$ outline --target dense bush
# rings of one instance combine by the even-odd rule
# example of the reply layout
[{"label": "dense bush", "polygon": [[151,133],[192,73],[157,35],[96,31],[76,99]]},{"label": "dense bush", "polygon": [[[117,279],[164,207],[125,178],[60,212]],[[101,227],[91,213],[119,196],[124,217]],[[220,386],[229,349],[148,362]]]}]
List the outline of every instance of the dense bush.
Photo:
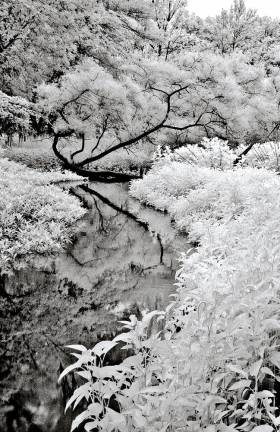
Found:
[{"label": "dense bush", "polygon": [[172,161],[185,162],[189,164],[204,167],[222,169],[227,169],[232,167],[233,163],[237,156],[237,153],[229,147],[228,142],[215,138],[212,139],[204,138],[200,144],[188,145],[172,151],[167,147],[163,150],[159,147],[155,150],[154,159],[157,163],[162,160],[163,162],[167,160]]},{"label": "dense bush", "polygon": [[[178,227],[190,233],[191,238],[199,240],[200,246],[190,254],[182,254],[180,269],[177,274],[177,295],[166,311],[145,313],[139,322],[133,315],[125,324],[126,332],[109,342],[102,342],[91,350],[79,346],[71,347],[78,351],[77,362],[66,370],[63,376],[74,369],[86,382],[76,390],[68,405],[77,405],[85,396],[89,407],[73,422],[73,430],[81,423],[87,430],[139,432],[150,431],[226,432],[235,431],[271,432],[279,430],[280,421],[279,410],[280,353],[279,346],[280,310],[279,306],[280,252],[279,203],[280,179],[274,172],[250,167],[222,170],[196,166],[166,158],[160,160],[142,180],[134,181],[131,186],[131,194],[143,202],[170,213]],[[106,355],[121,340],[135,353],[118,366],[106,366]]]},{"label": "dense bush", "polygon": [[243,160],[243,165],[248,165],[254,167],[262,167],[270,170],[274,170],[278,172],[280,169],[280,142],[267,142],[265,143],[258,143],[254,145],[250,151]]},{"label": "dense bush", "polygon": [[6,159],[0,159],[0,166],[0,267],[2,273],[24,264],[34,255],[58,253],[69,240],[71,232],[71,227],[85,212],[81,207],[79,201],[57,186],[53,186],[52,183],[59,183],[67,181],[81,181],[80,177],[76,175],[57,172],[41,173]]},{"label": "dense bush", "polygon": [[26,166],[32,168],[36,167],[37,170],[44,171],[61,170],[61,164],[59,160],[55,156],[49,152],[45,151],[41,149],[39,152],[35,152],[31,149],[21,148],[14,148],[12,149],[6,149],[2,151],[4,157],[15,162],[17,162]]},{"label": "dense bush", "polygon": [[[208,139],[204,138],[199,144],[184,146],[178,149],[172,151],[168,146],[162,149],[159,145],[154,154],[154,161],[156,161],[158,167],[160,162],[164,164],[167,161],[173,161],[184,162],[188,164],[203,167],[214,168],[222,170],[232,169],[237,158],[245,149],[246,145],[241,145],[235,148],[231,148],[228,142],[217,138]],[[247,166],[267,169],[276,171],[280,170],[280,142],[266,142],[264,143],[256,143],[252,146],[247,154],[241,158],[238,165],[243,167]]]},{"label": "dense bush", "polygon": [[167,210],[175,221],[178,228],[185,230],[189,235],[191,240],[195,241],[208,230],[211,225],[227,223],[253,208],[260,206],[265,209],[265,205],[274,202],[276,190],[279,190],[279,180],[276,174],[267,170],[247,167],[223,171],[189,165],[184,162],[172,162],[156,165],[143,180],[134,181],[131,186],[130,191],[132,195],[146,204],[151,205],[161,210]]}]

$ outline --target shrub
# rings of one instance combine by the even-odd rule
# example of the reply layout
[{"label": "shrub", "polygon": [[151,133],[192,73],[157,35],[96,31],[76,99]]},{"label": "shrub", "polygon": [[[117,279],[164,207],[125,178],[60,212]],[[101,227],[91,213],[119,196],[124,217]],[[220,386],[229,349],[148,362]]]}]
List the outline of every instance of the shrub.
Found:
[{"label": "shrub", "polygon": [[82,181],[79,176],[71,174],[64,174],[57,172],[41,173],[5,159],[0,159],[0,211],[0,267],[2,273],[6,272],[23,265],[35,255],[53,254],[61,251],[64,245],[69,241],[71,233],[71,226],[86,212],[81,207],[79,201],[58,187],[51,184],[67,181]]},{"label": "shrub", "polygon": [[280,142],[267,142],[265,143],[259,143],[255,144],[247,155],[243,158],[242,165],[244,166],[248,166],[261,168],[265,168],[270,170],[279,171],[280,169]]},{"label": "shrub", "polygon": [[86,397],[89,407],[73,422],[73,431],[80,423],[87,430],[138,432],[150,431],[155,432],[187,431],[230,432],[236,430],[244,432],[270,432],[279,430],[280,420],[279,410],[280,354],[279,345],[280,311],[279,305],[280,255],[279,201],[280,179],[274,172],[250,167],[222,170],[192,165],[166,158],[154,164],[153,168],[143,179],[132,182],[130,190],[132,195],[145,203],[166,211],[173,217],[178,228],[189,232],[192,239],[200,240],[196,251],[182,255],[180,268],[176,275],[177,295],[164,312],[145,313],[139,322],[133,315],[125,324],[126,332],[106,344],[108,350],[121,340],[134,354],[121,364],[108,369],[99,359],[99,344],[92,351],[82,347],[76,363],[68,368],[63,375],[76,369],[85,382],[74,394],[67,405]]},{"label": "shrub", "polygon": [[227,169],[232,167],[233,163],[237,156],[237,152],[229,147],[228,142],[217,138],[210,139],[204,138],[200,144],[188,145],[172,151],[167,146],[163,151],[159,145],[154,155],[154,160],[158,162],[162,159],[172,161],[184,162],[193,165],[204,167],[222,169]]},{"label": "shrub", "polygon": [[[195,166],[211,168],[222,170],[232,169],[237,156],[241,154],[245,150],[245,146],[241,145],[233,149],[228,144],[228,142],[217,138],[208,139],[204,138],[200,144],[188,145],[172,151],[168,146],[164,150],[159,146],[154,154],[154,161],[158,163],[161,161],[163,163],[173,161],[183,162]],[[243,159],[239,162],[239,166],[247,166],[259,168],[264,168],[270,170],[279,171],[280,167],[280,143],[276,142],[266,142],[264,143],[255,143],[247,154],[241,158]]]}]

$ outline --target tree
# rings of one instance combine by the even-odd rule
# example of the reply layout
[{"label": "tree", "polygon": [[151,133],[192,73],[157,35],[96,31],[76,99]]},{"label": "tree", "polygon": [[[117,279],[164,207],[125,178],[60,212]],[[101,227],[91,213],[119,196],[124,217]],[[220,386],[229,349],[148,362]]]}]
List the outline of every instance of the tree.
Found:
[{"label": "tree", "polygon": [[[85,0],[4,0],[1,3],[0,20],[0,90],[10,95],[16,95],[32,98],[36,90],[36,86],[42,82],[53,82],[76,65],[86,57],[94,58],[96,62],[111,67],[114,62],[113,59],[123,56],[128,52],[132,53],[137,45],[145,38],[145,31],[141,25],[141,21],[145,15],[143,8],[129,8],[122,1],[103,1],[93,0],[89,2]],[[138,22],[134,19],[133,15],[138,16]]]},{"label": "tree", "polygon": [[[211,137],[216,136],[236,142],[262,140],[273,135],[278,129],[278,83],[272,59],[276,49],[270,39],[275,40],[277,32],[271,22],[258,20],[255,11],[247,10],[242,0],[236,0],[228,13],[224,11],[214,20],[208,20],[206,30],[195,16],[188,15],[185,0],[146,0],[140,3],[135,0],[103,0],[90,2],[74,0],[69,2],[50,0],[43,3],[39,0],[5,0],[2,15],[1,55],[7,57],[8,61],[2,64],[2,95],[20,95],[35,101],[40,116],[48,121],[47,131],[54,135],[54,152],[70,168],[88,175],[88,165],[120,149],[125,149],[138,144],[169,144],[177,146],[200,140],[204,136]],[[271,51],[269,55],[271,66],[269,74],[259,61],[260,55],[253,51],[252,44],[258,36],[253,35],[252,24],[265,31]],[[239,51],[250,52],[249,62]],[[59,151],[61,139],[65,142],[65,151]],[[81,146],[77,148],[77,140],[81,140]]]},{"label": "tree", "polygon": [[7,94],[31,97],[37,83],[51,78],[61,74],[63,69],[68,68],[76,55],[76,49],[70,36],[73,31],[73,21],[69,18],[74,3],[72,0],[67,6],[60,0],[56,3],[52,0],[46,2],[26,0],[5,0],[1,3],[0,20],[0,31],[1,35],[0,44],[0,53],[1,75],[0,88]]},{"label": "tree", "polygon": [[150,13],[149,28],[154,32],[157,37],[151,44],[152,50],[158,57],[162,57],[166,60],[173,54],[178,53],[183,50],[186,39],[186,33],[184,28],[184,24],[187,20],[188,15],[187,8],[187,0],[151,0]]},{"label": "tree", "polygon": [[32,119],[36,119],[37,113],[36,107],[25,99],[17,96],[13,97],[7,95],[0,91],[0,135],[5,135],[7,139],[7,144],[11,145],[12,140],[12,136],[16,133],[20,136],[26,134],[31,131],[32,127]]},{"label": "tree", "polygon": [[210,43],[219,53],[223,54],[233,52],[236,50],[246,50],[248,46],[248,43],[255,39],[254,35],[256,31],[257,15],[256,11],[252,9],[247,9],[244,0],[235,0],[229,11],[224,10],[215,18],[210,18],[206,20],[206,29],[205,27],[206,37]]},{"label": "tree", "polygon": [[[209,137],[216,136],[226,139],[249,141],[256,134],[266,136],[273,128],[279,117],[274,88],[271,81],[265,75],[264,69],[248,65],[242,55],[221,57],[216,55],[204,54],[190,54],[181,59],[177,64],[142,59],[138,63],[119,65],[119,73],[117,77],[104,68],[88,60],[63,77],[58,84],[40,86],[41,108],[47,113],[56,113],[58,119],[54,126],[55,138],[53,147],[57,156],[72,169],[85,174],[89,173],[85,169],[88,165],[116,151],[148,140],[152,143],[162,143],[179,136],[182,142],[189,140],[197,141],[205,135]],[[69,138],[67,146],[68,154],[59,150],[59,140]],[[80,138],[82,143],[79,149],[71,147],[72,137]]]}]

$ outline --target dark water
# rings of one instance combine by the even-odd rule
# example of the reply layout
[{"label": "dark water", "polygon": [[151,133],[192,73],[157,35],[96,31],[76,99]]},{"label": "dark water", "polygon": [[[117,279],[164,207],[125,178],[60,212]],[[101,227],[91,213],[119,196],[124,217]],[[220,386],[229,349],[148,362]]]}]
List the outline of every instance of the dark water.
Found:
[{"label": "dark water", "polygon": [[187,249],[187,239],[179,236],[172,227],[168,217],[151,209],[144,208],[136,201],[128,197],[128,185],[112,185],[93,184],[83,187],[75,187],[72,192],[80,197],[88,209],[87,215],[79,223],[74,241],[67,251],[59,256],[34,262],[34,268],[23,269],[12,276],[1,280],[0,294],[0,314],[1,330],[0,359],[1,400],[0,413],[0,432],[70,432],[71,412],[64,416],[64,404],[76,383],[69,379],[58,387],[57,378],[61,369],[71,361],[65,345],[81,343],[90,348],[100,339],[113,337],[121,329],[118,320],[127,318],[131,313],[139,314],[142,309],[162,308],[168,303],[170,294],[174,291],[174,276],[177,269],[179,252]]}]

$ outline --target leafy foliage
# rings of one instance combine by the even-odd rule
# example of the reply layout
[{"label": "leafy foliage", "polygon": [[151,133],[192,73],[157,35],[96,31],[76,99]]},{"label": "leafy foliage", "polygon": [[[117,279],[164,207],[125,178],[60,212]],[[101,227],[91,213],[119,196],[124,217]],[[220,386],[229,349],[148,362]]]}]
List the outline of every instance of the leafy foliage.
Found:
[{"label": "leafy foliage", "polygon": [[7,159],[0,159],[0,166],[1,180],[0,197],[1,207],[0,226],[0,263],[1,271],[5,273],[13,268],[24,265],[35,255],[57,253],[70,239],[71,231],[70,227],[85,213],[77,199],[69,195],[53,184],[68,181],[81,181],[80,177],[73,174],[63,174],[58,172],[40,173]]},{"label": "leafy foliage", "polygon": [[[37,112],[47,121],[48,129],[54,136],[53,148],[56,155],[69,167],[86,174],[85,168],[118,150],[140,144],[160,145],[153,168],[145,178],[131,184],[131,194],[142,202],[169,213],[177,227],[200,246],[191,256],[183,256],[177,278],[178,294],[164,313],[149,312],[139,321],[133,315],[125,325],[127,331],[111,342],[98,343],[91,351],[75,345],[77,362],[66,369],[62,376],[76,369],[83,382],[67,404],[76,406],[86,398],[87,408],[74,420],[73,429],[84,425],[86,430],[171,432],[176,431],[278,431],[280,424],[278,408],[279,356],[279,204],[276,198],[280,191],[279,177],[265,168],[279,170],[279,154],[277,144],[267,142],[279,136],[279,43],[279,21],[258,17],[254,10],[247,9],[243,0],[235,0],[231,9],[204,21],[188,14],[185,0],[108,1],[60,0],[3,0],[0,15],[0,116],[3,134],[26,133],[32,127],[41,132]],[[69,239],[69,226],[84,214],[77,201],[50,183],[66,178],[59,174],[39,174],[4,159],[0,163],[2,177],[0,229],[0,266],[5,273],[37,254],[56,253]],[[118,366],[107,365],[107,352],[119,345],[128,348],[128,358]],[[238,154],[226,144],[233,144],[254,145],[233,169]],[[115,168],[114,157],[107,164]],[[81,140],[81,148],[76,149],[77,139]],[[169,143],[171,150],[160,151]],[[177,149],[191,142],[194,146]]]},{"label": "leafy foliage", "polygon": [[158,146],[154,153],[153,160],[164,165],[168,161],[184,162],[190,165],[202,167],[214,168],[222,170],[231,169],[236,165],[245,167],[247,166],[259,168],[264,168],[270,170],[279,171],[280,152],[280,142],[274,142],[256,143],[251,146],[249,153],[243,154],[247,147],[243,145],[232,148],[227,141],[216,138],[210,139],[204,138],[199,144],[190,145],[171,150],[170,146]]},{"label": "leafy foliage", "polygon": [[239,53],[229,56],[220,57],[212,53],[187,53],[174,63],[133,59],[131,63],[119,65],[118,76],[90,60],[85,61],[61,79],[59,83],[39,86],[40,106],[46,113],[57,114],[56,131],[62,137],[82,134],[89,141],[93,141],[89,149],[81,148],[78,160],[73,152],[72,164],[83,166],[121,148],[125,148],[136,143],[151,142],[165,143],[188,140],[196,142],[206,134],[209,138],[214,135],[239,140],[248,140],[259,133],[263,137],[273,130],[278,117],[278,108],[277,89],[266,76],[264,68],[260,65],[254,66],[247,63],[246,58]]},{"label": "leafy foliage", "polygon": [[279,202],[275,198],[280,192],[280,179],[274,172],[250,167],[220,170],[172,160],[169,154],[154,164],[153,169],[141,180],[131,182],[131,193],[143,202],[168,211],[179,228],[187,231],[191,239],[200,241],[197,250],[181,256],[181,266],[176,276],[177,294],[165,311],[145,313],[140,321],[133,316],[125,324],[125,332],[104,345],[107,350],[115,348],[120,340],[128,351],[128,358],[119,365],[106,367],[101,344],[90,350],[79,347],[78,361],[65,370],[62,376],[76,369],[85,380],[85,384],[78,388],[67,405],[86,397],[89,406],[73,423],[73,431],[80,423],[87,430],[148,431],[186,431],[197,432],[201,430],[221,432],[228,431],[277,431],[280,423],[278,406],[279,390],[279,285]]},{"label": "leafy foliage", "polygon": [[26,133],[31,130],[31,122],[30,120],[32,115],[35,116],[35,111],[31,103],[29,103],[26,99],[19,97],[11,97],[7,95],[0,91],[0,116],[1,126],[0,133],[3,133],[11,135],[17,132],[20,133]]},{"label": "leafy foliage", "polygon": [[215,168],[223,170],[233,167],[234,162],[237,157],[237,151],[241,152],[240,147],[236,150],[229,147],[228,142],[217,138],[209,139],[204,137],[200,144],[197,144],[181,147],[172,151],[167,145],[165,148],[158,146],[154,154],[154,161],[165,163],[165,161],[173,161],[184,162],[190,165],[195,165],[201,167]]}]

